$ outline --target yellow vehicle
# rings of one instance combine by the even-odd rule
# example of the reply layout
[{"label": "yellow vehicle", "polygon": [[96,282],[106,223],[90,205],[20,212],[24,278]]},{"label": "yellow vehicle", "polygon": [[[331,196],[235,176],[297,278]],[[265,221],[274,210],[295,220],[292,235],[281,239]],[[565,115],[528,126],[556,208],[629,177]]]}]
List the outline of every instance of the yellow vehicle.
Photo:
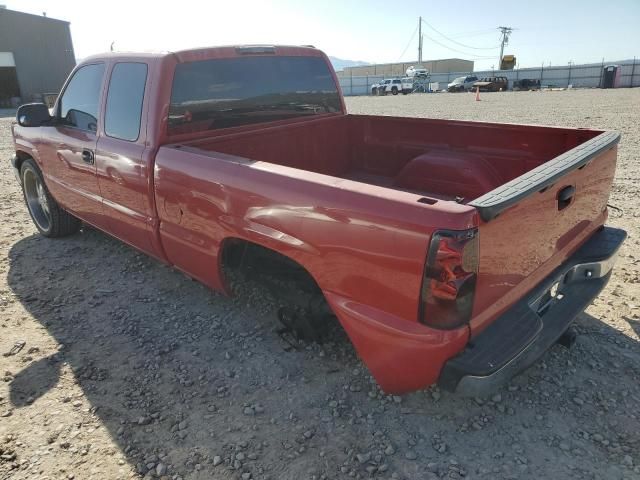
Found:
[{"label": "yellow vehicle", "polygon": [[502,58],[500,68],[502,70],[513,70],[515,66],[516,62],[516,57],[513,55],[504,55]]}]

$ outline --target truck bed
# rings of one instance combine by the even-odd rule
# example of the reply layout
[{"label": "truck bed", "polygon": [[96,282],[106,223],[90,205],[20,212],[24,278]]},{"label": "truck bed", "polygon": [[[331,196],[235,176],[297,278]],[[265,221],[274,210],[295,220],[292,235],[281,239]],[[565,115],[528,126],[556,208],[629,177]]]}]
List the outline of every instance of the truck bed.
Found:
[{"label": "truck bed", "polygon": [[[301,196],[297,201],[305,205],[318,200],[306,190],[310,184],[323,186],[321,197],[334,199],[341,210],[353,208],[353,201],[381,202],[386,213],[399,222],[409,217],[409,205],[418,203],[427,208],[422,217],[410,217],[424,226],[413,227],[427,234],[450,223],[456,207],[473,207],[479,217],[467,226],[477,225],[480,232],[480,266],[472,322],[472,332],[479,332],[573,252],[605,222],[608,195],[615,169],[617,133],[596,130],[377,116],[345,115],[216,136],[162,148],[181,148],[199,157],[244,164],[255,170],[286,178],[286,188],[294,188]],[[572,207],[564,209],[558,196],[568,189],[577,192],[566,204]],[[358,194],[364,200],[353,200],[346,192]]]},{"label": "truck bed", "polygon": [[600,131],[531,126],[376,116],[348,115],[331,117],[243,132],[220,135],[186,143],[204,152],[228,154],[252,161],[266,162],[415,194],[435,200],[456,200],[460,203],[468,203],[484,195],[598,135]]}]

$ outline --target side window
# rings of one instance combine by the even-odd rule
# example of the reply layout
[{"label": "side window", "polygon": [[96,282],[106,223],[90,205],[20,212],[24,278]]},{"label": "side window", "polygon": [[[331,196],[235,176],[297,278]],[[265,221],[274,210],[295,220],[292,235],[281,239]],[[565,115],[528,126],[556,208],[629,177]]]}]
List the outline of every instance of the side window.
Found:
[{"label": "side window", "polygon": [[100,98],[101,87],[105,68],[104,64],[92,64],[84,66],[77,70],[68,84],[62,96],[60,103],[60,117],[65,125],[84,130],[95,132],[97,129],[97,121]]},{"label": "side window", "polygon": [[147,65],[143,63],[118,63],[113,67],[107,96],[105,116],[105,132],[107,136],[129,141],[135,141],[139,138],[142,109],[147,73]]}]

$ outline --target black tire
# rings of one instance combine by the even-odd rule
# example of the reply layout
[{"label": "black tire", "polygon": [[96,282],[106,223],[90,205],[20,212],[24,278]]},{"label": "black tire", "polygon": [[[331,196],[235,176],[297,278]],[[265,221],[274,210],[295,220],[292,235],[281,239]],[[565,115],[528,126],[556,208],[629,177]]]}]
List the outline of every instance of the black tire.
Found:
[{"label": "black tire", "polygon": [[371,93],[371,94],[375,96],[378,95],[378,89],[376,88],[372,88]]},{"label": "black tire", "polygon": [[44,236],[52,238],[62,237],[74,234],[79,230],[81,223],[78,219],[61,208],[49,192],[39,168],[32,159],[27,159],[21,164],[20,176],[24,200],[30,215],[38,231]]},{"label": "black tire", "polygon": [[392,87],[392,93],[393,95],[397,95],[398,93],[398,88],[396,87]]}]

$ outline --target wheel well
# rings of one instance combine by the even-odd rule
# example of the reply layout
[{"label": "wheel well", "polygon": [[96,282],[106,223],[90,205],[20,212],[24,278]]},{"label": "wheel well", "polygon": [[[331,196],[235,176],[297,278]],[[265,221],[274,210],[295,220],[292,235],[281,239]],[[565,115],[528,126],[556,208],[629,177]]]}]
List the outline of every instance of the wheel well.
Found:
[{"label": "wheel well", "polygon": [[223,276],[230,270],[250,270],[252,274],[285,278],[293,281],[302,289],[311,293],[323,293],[313,277],[300,263],[287,256],[269,248],[244,239],[228,238],[223,241],[220,264]]},{"label": "wheel well", "polygon": [[28,159],[32,159],[32,156],[23,151],[18,150],[16,153],[17,160],[16,165],[17,168],[20,169],[23,162]]},{"label": "wheel well", "polygon": [[[220,257],[220,269],[222,278],[229,292],[236,290],[243,296],[255,296],[249,291],[244,291],[253,282],[264,288],[274,298],[275,302],[271,307],[292,309],[307,317],[315,319],[317,326],[321,324],[323,329],[332,329],[331,324],[339,324],[320,287],[308,270],[295,260],[274,250],[243,239],[230,238],[223,241]],[[319,332],[321,336],[327,332]],[[329,321],[329,317],[336,321]]]}]

